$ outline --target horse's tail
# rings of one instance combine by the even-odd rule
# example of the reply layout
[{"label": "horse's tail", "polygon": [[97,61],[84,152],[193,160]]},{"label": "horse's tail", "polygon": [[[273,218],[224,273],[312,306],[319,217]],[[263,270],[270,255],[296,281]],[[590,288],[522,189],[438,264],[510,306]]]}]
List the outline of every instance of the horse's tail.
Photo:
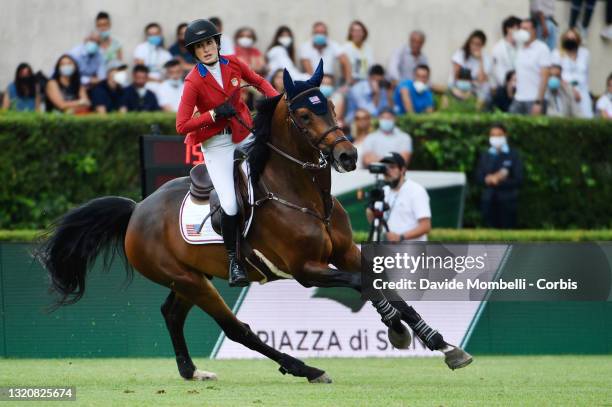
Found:
[{"label": "horse's tail", "polygon": [[128,223],[137,203],[127,198],[109,196],[95,199],[81,206],[71,210],[53,224],[44,241],[37,250],[35,255],[47,270],[51,281],[50,291],[56,291],[60,297],[52,309],[65,305],[72,304],[80,300],[84,294],[86,275],[97,257],[101,252],[105,252],[103,269],[107,271],[114,256],[118,252],[122,255],[129,277],[133,271],[129,266],[125,257],[124,242]]}]

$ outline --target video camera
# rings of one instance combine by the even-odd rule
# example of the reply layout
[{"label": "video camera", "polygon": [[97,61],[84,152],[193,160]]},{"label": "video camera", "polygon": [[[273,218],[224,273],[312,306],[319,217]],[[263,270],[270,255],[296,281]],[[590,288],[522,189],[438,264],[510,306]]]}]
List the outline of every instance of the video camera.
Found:
[{"label": "video camera", "polygon": [[373,163],[368,166],[368,171],[376,176],[376,180],[374,188],[368,193],[368,208],[373,211],[374,218],[370,227],[370,232],[368,236],[368,241],[370,242],[375,241],[380,242],[384,233],[388,228],[384,219],[384,212],[388,210],[389,206],[385,201],[385,194],[383,188],[385,184],[383,177],[387,172],[387,165],[383,163],[377,162],[378,163]]}]

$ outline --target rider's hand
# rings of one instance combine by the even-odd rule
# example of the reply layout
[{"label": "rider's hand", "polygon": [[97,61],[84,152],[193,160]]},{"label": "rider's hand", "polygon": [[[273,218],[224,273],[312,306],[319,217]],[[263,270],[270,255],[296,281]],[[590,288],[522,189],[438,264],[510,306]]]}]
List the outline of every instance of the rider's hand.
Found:
[{"label": "rider's hand", "polygon": [[223,118],[229,118],[237,114],[237,113],[233,106],[227,101],[215,108],[214,110],[216,117]]}]

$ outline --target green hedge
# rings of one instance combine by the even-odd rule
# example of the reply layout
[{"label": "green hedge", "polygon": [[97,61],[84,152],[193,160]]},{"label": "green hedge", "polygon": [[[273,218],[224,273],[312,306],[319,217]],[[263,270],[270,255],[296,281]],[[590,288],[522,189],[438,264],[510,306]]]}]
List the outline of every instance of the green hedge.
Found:
[{"label": "green hedge", "polygon": [[524,183],[520,193],[518,221],[520,228],[611,228],[612,221],[612,122],[599,119],[592,120],[518,116],[503,114],[435,114],[400,118],[400,126],[412,136],[415,152],[411,165],[411,169],[441,170],[466,172],[469,186],[464,218],[464,224],[470,227],[482,225],[479,209],[479,200],[481,188],[474,183],[474,173],[479,153],[488,147],[488,128],[495,122],[501,122],[507,127],[510,145],[519,150],[524,166]]},{"label": "green hedge", "polygon": [[[558,241],[566,241],[570,242],[585,241],[612,241],[612,230],[608,229],[596,230],[505,230],[483,229],[433,229],[429,235],[429,241],[454,242],[528,242],[545,241],[549,242]],[[37,240],[42,236],[43,232],[39,230],[0,230],[0,242],[32,242]],[[363,231],[356,231],[353,239],[357,242],[365,242],[367,239],[367,232]]]},{"label": "green hedge", "polygon": [[150,133],[151,125],[158,124],[164,134],[175,134],[175,123],[173,114],[141,114],[75,117],[66,115],[13,113],[0,115],[0,171],[3,177],[0,189],[0,228],[40,228],[72,207],[95,197],[105,195],[121,195],[140,200],[139,135]]},{"label": "green hedge", "polygon": [[[467,171],[470,186],[465,216],[466,226],[481,226],[478,208],[479,188],[473,185],[472,175],[479,151],[487,147],[487,130],[493,121],[503,121],[509,130],[511,144],[518,147],[524,161],[526,178],[520,201],[519,220],[521,228],[612,228],[611,206],[612,198],[612,123],[601,120],[561,119],[520,117],[493,114],[435,114],[400,118],[399,125],[413,136],[415,151],[411,169]],[[2,179],[0,190],[0,229],[40,228],[73,206],[98,196],[113,194],[139,199],[140,191],[138,137],[149,132],[152,124],[159,124],[162,134],[174,134],[174,116],[170,114],[140,114],[74,117],[66,115],[2,113],[0,117],[0,172]]]}]

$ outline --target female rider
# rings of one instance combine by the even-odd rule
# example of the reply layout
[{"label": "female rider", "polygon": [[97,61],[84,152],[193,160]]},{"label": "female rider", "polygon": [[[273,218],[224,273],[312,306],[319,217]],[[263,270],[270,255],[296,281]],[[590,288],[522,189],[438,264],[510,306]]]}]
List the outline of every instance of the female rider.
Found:
[{"label": "female rider", "polygon": [[[233,55],[223,56],[219,53],[221,36],[214,24],[207,20],[201,19],[190,23],[185,32],[185,46],[194,56],[198,62],[185,79],[185,85],[176,119],[176,129],[179,134],[186,134],[185,143],[193,145],[201,143],[208,171],[214,187],[217,192],[222,210],[222,233],[229,260],[229,286],[244,286],[248,284],[248,277],[236,257],[236,243],[239,231],[239,220],[233,174],[233,164],[235,144],[242,142],[250,133],[245,126],[232,118],[237,115],[245,125],[252,127],[251,113],[240,97],[231,97],[244,81],[258,88],[267,97],[277,96],[278,92],[266,81],[254,72],[243,62]],[[193,114],[196,107],[198,113]]]}]

